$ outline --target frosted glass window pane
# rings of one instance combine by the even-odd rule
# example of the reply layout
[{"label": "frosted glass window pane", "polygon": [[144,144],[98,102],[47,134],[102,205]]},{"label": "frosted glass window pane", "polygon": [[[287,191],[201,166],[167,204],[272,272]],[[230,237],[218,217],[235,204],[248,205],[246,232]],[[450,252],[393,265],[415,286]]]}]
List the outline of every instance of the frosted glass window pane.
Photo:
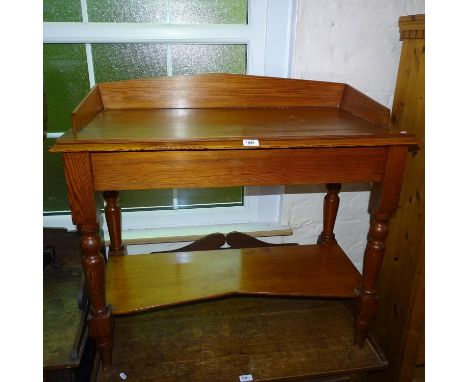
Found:
[{"label": "frosted glass window pane", "polygon": [[88,14],[89,21],[94,22],[106,22],[149,23],[166,23],[166,0],[87,0]]},{"label": "frosted glass window pane", "polygon": [[182,74],[220,72],[242,74],[246,74],[246,45],[204,45],[178,44],[172,46],[173,75]]},{"label": "frosted glass window pane", "polygon": [[48,132],[62,132],[71,128],[71,114],[74,109],[89,91],[89,81],[86,58],[85,48],[84,44],[43,44],[43,53],[44,87],[45,88],[47,108],[47,128]]},{"label": "frosted glass window pane", "polygon": [[82,18],[81,5],[80,0],[43,0],[43,22],[81,22]]},{"label": "frosted glass window pane", "polygon": [[92,50],[96,82],[102,82],[141,78],[163,76],[167,75],[167,50],[166,45],[160,44],[135,44],[130,43],[126,44],[92,44]]},{"label": "frosted glass window pane", "polygon": [[56,139],[45,139],[43,143],[43,211],[47,212],[54,211],[68,211],[69,209],[66,193],[66,188],[63,165],[62,155],[55,153],[49,153],[48,150],[54,143]]},{"label": "frosted glass window pane", "polygon": [[196,189],[178,189],[178,200],[179,208],[207,207],[226,206],[243,205],[243,189],[239,187],[232,187],[228,188],[218,188]]},{"label": "frosted glass window pane", "polygon": [[[44,86],[47,109],[47,116],[46,120],[48,132],[62,132],[71,128],[71,114],[73,110],[89,90],[89,82],[84,44],[43,44],[43,53]],[[55,139],[46,139],[43,144],[43,211],[69,211],[66,195],[66,189],[64,177],[62,155],[55,153],[51,153],[47,151],[54,143]]]},{"label": "frosted glass window pane", "polygon": [[248,0],[171,0],[170,7],[171,8],[170,17],[171,23],[192,24],[247,24],[247,20]]},{"label": "frosted glass window pane", "polygon": [[135,208],[139,209],[150,208],[168,208],[172,209],[173,205],[173,193],[171,189],[164,189],[160,190],[146,190],[124,191],[119,191],[119,203],[122,208]]}]

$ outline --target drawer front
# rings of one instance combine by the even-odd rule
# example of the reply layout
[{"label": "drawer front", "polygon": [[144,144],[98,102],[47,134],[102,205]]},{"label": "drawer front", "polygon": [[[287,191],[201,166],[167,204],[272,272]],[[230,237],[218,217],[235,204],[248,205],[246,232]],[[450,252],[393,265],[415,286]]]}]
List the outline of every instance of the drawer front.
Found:
[{"label": "drawer front", "polygon": [[99,191],[112,190],[171,188],[226,187],[233,186],[305,184],[313,183],[379,181],[384,170],[387,154],[387,147],[362,147],[360,148],[335,148],[252,150],[177,151],[147,152],[93,153],[91,156],[95,189]]}]

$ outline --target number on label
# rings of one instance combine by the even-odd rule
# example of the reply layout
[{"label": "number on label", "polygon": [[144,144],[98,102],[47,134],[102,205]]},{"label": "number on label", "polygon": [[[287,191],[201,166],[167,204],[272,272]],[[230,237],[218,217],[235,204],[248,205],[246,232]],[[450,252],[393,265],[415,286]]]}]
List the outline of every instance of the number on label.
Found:
[{"label": "number on label", "polygon": [[244,139],[243,141],[243,145],[246,146],[259,146],[259,141],[255,139]]}]

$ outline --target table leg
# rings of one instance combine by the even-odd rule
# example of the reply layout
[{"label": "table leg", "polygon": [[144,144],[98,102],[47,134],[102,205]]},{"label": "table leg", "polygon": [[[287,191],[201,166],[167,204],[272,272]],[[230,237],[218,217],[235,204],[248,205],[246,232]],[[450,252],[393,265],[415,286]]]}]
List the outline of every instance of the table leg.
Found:
[{"label": "table leg", "polygon": [[368,236],[368,242],[365,250],[363,270],[363,284],[357,304],[357,308],[355,322],[355,343],[359,346],[363,346],[369,325],[377,313],[378,305],[378,297],[376,287],[377,278],[383,259],[385,251],[385,241],[388,231],[387,220],[381,219],[372,219]]},{"label": "table leg", "polygon": [[122,235],[121,212],[120,206],[118,204],[118,192],[114,191],[107,191],[103,193],[103,195],[106,203],[105,208],[105,213],[106,221],[108,228],[110,239],[109,251],[109,255],[112,256],[125,255],[126,253],[125,247],[122,242]]},{"label": "table leg", "polygon": [[101,245],[98,232],[98,225],[80,225],[79,229],[81,236],[81,249],[83,256],[83,267],[86,279],[91,304],[90,311],[90,316],[88,319],[88,331],[89,337],[94,339],[104,368],[111,366],[112,360],[112,349],[113,319],[110,305],[106,304],[105,291],[105,264],[103,255],[100,253]]},{"label": "table leg", "polygon": [[100,253],[101,243],[99,236],[99,210],[96,202],[90,158],[88,153],[64,153],[65,176],[67,185],[67,194],[70,205],[73,223],[77,225],[81,235],[80,244],[83,257],[82,263],[90,300],[90,316],[88,320],[89,336],[94,339],[104,368],[110,367],[112,360],[112,345],[113,323],[111,308],[106,302],[105,285],[105,263],[103,255]]},{"label": "table leg", "polygon": [[335,236],[333,232],[338,210],[340,198],[339,198],[338,194],[341,188],[341,184],[337,183],[331,183],[326,185],[327,190],[327,194],[324,199],[323,212],[323,228],[322,233],[318,236],[317,244],[336,243]]},{"label": "table leg", "polygon": [[376,288],[378,276],[385,252],[385,241],[388,231],[388,222],[398,206],[399,196],[404,174],[407,151],[407,147],[392,147],[388,149],[387,163],[382,180],[373,184],[370,197],[369,210],[371,217],[368,239],[364,255],[362,283],[357,300],[355,315],[355,344],[362,347],[364,343],[370,323],[376,315],[378,307],[378,296]]}]

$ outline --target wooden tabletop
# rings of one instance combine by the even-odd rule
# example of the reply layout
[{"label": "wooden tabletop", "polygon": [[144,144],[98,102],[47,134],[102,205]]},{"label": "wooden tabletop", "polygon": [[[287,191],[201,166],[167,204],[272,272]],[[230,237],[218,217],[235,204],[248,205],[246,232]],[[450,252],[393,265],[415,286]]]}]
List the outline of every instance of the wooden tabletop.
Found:
[{"label": "wooden tabletop", "polygon": [[148,109],[126,110],[103,110],[88,124],[75,134],[71,130],[57,140],[57,144],[70,145],[72,149],[82,148],[91,150],[94,144],[120,144],[122,149],[175,149],[188,148],[211,149],[221,148],[228,149],[244,148],[244,139],[259,140],[259,148],[277,148],[361,145],[366,146],[375,146],[391,144],[414,144],[414,138],[398,130],[391,128],[383,128],[340,109],[327,107],[289,107],[287,108],[251,108],[237,109],[233,108],[211,109]]},{"label": "wooden tabletop", "polygon": [[[413,136],[393,127],[388,109],[346,84],[264,77],[220,74],[198,75],[123,81],[97,84],[72,114],[73,129],[58,139],[51,151],[62,152],[93,151],[135,151],[235,149],[376,146],[400,145],[417,146],[419,142]],[[258,140],[256,146],[245,146],[244,140]]]}]

